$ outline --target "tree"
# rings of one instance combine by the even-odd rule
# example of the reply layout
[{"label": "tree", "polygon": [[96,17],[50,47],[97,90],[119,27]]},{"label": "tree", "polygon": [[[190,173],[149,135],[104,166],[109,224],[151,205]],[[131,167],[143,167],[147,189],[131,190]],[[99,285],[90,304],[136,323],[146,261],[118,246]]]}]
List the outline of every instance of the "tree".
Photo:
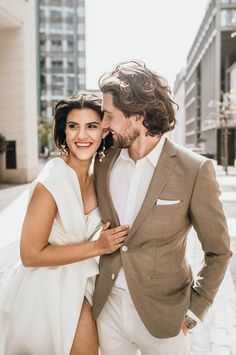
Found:
[{"label": "tree", "polygon": [[218,124],[220,125],[221,133],[221,163],[227,176],[228,173],[228,166],[229,162],[228,161],[229,153],[228,148],[228,144],[229,126],[232,124],[236,117],[236,93],[234,89],[229,92],[221,92],[220,97],[220,101],[212,101],[209,103],[209,107],[216,109],[216,113],[213,114],[214,118],[216,114]]},{"label": "tree", "polygon": [[51,138],[52,140],[51,133],[51,125],[46,118],[41,118],[39,119],[38,128],[38,134],[40,146],[40,152],[43,153],[45,148],[49,149],[49,148],[51,145]]},{"label": "tree", "polygon": [[219,117],[222,135],[221,144],[221,159],[224,170],[226,174],[227,176],[228,174],[228,158],[229,154],[228,147],[228,143],[229,125],[233,119],[233,115],[235,114],[235,94],[233,90],[229,91],[231,92],[221,92],[221,100],[219,106]]}]

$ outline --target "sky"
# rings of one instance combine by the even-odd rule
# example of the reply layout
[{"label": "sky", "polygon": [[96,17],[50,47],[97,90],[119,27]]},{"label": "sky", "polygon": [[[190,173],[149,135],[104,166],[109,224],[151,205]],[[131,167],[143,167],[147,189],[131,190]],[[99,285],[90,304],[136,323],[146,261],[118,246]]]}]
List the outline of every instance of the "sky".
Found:
[{"label": "sky", "polygon": [[173,88],[174,81],[177,73],[186,65],[187,56],[199,27],[204,16],[208,0],[92,0],[85,0],[86,8],[86,85],[87,89],[98,89],[97,83],[99,78],[104,72],[113,68],[115,64],[123,60],[130,59],[138,59],[144,61],[149,67],[168,80],[170,86]]}]

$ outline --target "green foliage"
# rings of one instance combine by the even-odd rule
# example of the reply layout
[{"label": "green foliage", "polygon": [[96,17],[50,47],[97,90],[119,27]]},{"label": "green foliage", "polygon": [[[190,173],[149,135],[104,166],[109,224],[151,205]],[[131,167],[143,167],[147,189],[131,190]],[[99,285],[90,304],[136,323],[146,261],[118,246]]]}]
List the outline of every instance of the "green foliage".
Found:
[{"label": "green foliage", "polygon": [[6,139],[4,135],[0,133],[0,154],[3,154],[6,150],[7,144]]},{"label": "green foliage", "polygon": [[49,146],[49,141],[51,137],[51,124],[45,119],[40,119],[39,123],[38,124],[38,135],[40,143],[40,144],[42,147]]}]

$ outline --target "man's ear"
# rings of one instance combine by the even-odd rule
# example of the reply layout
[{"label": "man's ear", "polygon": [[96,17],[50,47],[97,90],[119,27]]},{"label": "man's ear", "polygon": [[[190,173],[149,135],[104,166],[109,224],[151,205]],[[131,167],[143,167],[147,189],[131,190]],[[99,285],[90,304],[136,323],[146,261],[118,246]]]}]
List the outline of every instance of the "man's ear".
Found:
[{"label": "man's ear", "polygon": [[143,121],[144,117],[145,116],[141,114],[137,114],[136,116],[135,114],[136,121]]},{"label": "man's ear", "polygon": [[103,128],[103,132],[102,137],[103,139],[107,137],[106,136],[109,134],[109,130],[105,128],[104,130]]}]

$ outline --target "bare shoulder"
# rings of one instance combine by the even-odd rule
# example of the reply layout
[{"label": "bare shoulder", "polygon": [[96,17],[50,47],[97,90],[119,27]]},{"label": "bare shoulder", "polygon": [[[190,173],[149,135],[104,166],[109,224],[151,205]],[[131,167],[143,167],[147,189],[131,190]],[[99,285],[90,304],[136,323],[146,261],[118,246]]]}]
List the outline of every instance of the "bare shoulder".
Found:
[{"label": "bare shoulder", "polygon": [[33,192],[32,197],[29,204],[29,209],[33,209],[32,208],[39,210],[50,210],[50,211],[58,209],[57,208],[56,203],[52,195],[49,191],[42,183],[38,182]]}]

